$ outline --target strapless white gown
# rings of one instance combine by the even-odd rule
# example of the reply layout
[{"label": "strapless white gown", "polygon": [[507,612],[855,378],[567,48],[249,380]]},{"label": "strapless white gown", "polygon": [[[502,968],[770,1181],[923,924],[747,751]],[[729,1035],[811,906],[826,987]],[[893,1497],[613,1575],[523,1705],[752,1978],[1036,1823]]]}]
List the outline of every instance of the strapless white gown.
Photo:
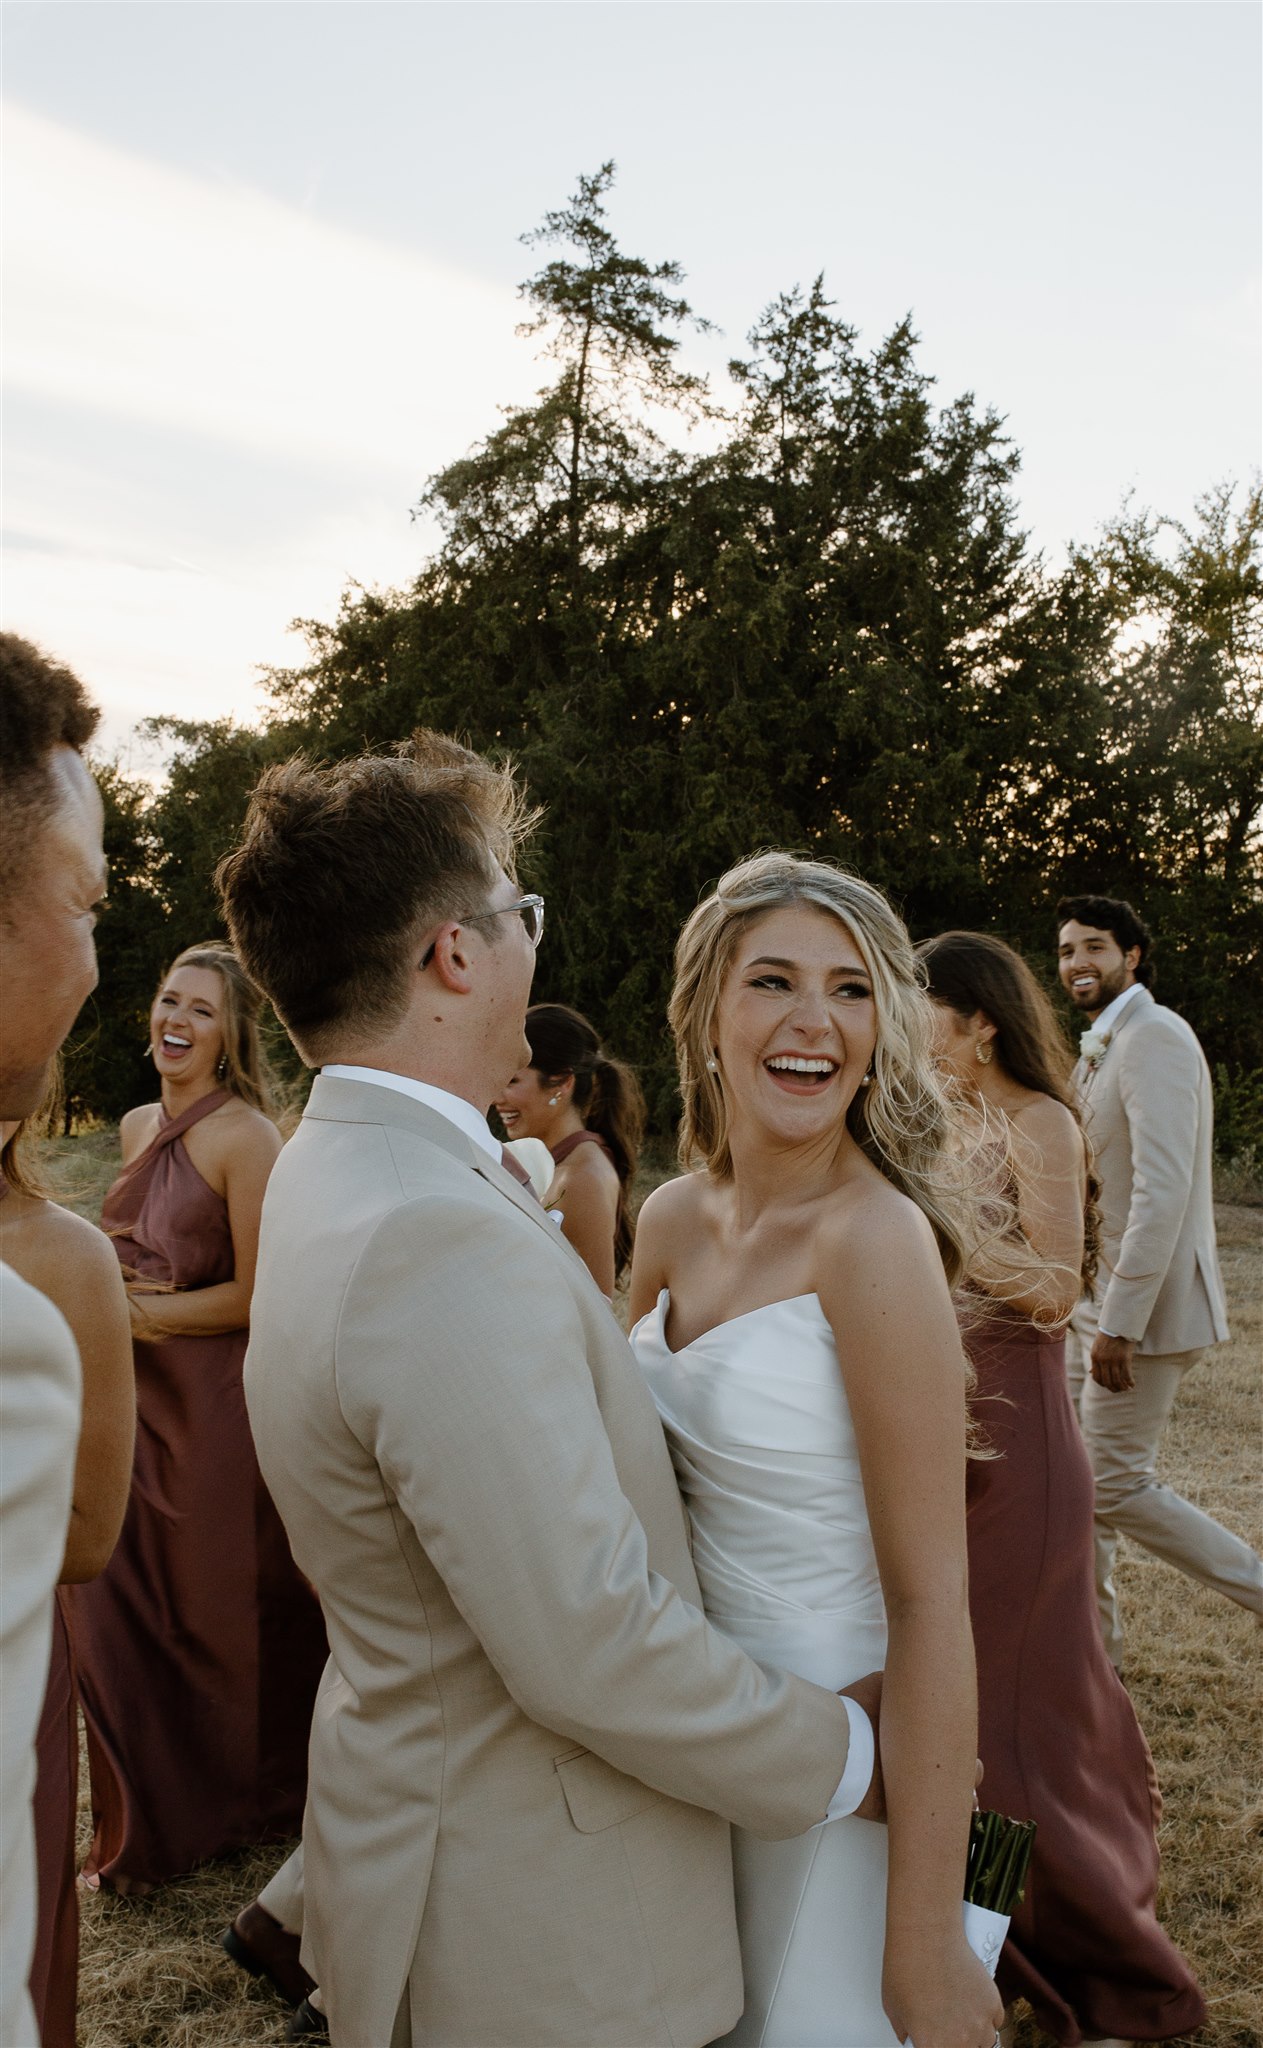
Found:
[{"label": "strapless white gown", "polygon": [[[780,1665],[833,1690],[885,1664],[886,1624],[854,1433],[831,1328],[814,1293],[770,1304],[719,1325],[675,1353],[666,1344],[667,1290],[630,1338],[659,1408],[693,1531],[694,1559],[708,1618],[761,1662]],[[880,1994],[887,1868],[887,1830],[880,1824],[845,1817],[785,1842],[768,1842],[733,1829],[736,1893],[746,1992],[745,2012],[725,2048],[891,2048],[897,2039],[882,2010]]]}]

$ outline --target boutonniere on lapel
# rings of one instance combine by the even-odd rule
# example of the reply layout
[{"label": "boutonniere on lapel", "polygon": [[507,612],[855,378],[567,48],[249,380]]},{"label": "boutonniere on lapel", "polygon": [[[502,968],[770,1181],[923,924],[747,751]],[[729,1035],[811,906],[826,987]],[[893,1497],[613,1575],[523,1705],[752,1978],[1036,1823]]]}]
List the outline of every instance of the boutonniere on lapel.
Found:
[{"label": "boutonniere on lapel", "polygon": [[1089,1028],[1080,1034],[1080,1057],[1093,1073],[1098,1068],[1111,1041],[1112,1034],[1109,1029],[1099,1032]]}]

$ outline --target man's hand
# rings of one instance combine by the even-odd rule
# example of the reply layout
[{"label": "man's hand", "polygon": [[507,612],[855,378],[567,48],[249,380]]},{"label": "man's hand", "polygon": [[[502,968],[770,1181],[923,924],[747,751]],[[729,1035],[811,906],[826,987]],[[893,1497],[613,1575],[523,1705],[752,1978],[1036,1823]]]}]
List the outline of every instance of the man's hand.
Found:
[{"label": "man's hand", "polygon": [[875,1671],[840,1689],[841,1694],[854,1700],[868,1716],[873,1725],[875,1755],[873,1775],[868,1788],[855,1810],[855,1817],[882,1822],[887,1818],[881,1761],[880,1730],[880,1708],[884,1675],[882,1671]]},{"label": "man's hand", "polygon": [[[873,1726],[875,1757],[873,1775],[866,1793],[855,1811],[856,1817],[884,1822],[887,1816],[881,1758],[880,1729],[880,1715],[884,1676],[883,1671],[875,1671],[840,1690],[841,1695],[850,1697],[866,1712]],[[978,1806],[977,1789],[983,1780],[983,1765],[980,1759],[976,1761],[974,1807]]]},{"label": "man's hand", "polygon": [[1110,1391],[1129,1391],[1136,1385],[1132,1365],[1135,1349],[1135,1340],[1110,1336],[1098,1331],[1092,1345],[1091,1358],[1091,1376],[1103,1388]]}]

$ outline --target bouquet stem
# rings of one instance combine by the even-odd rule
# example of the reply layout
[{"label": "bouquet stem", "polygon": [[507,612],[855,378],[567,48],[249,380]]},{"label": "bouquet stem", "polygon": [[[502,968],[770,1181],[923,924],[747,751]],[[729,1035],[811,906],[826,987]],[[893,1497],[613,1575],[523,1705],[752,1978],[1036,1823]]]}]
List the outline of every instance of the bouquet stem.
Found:
[{"label": "bouquet stem", "polygon": [[976,1811],[971,1822],[964,1897],[965,1938],[993,1977],[1013,1910],[1022,1899],[1035,1835],[1035,1822],[1017,1822],[991,1811]]}]

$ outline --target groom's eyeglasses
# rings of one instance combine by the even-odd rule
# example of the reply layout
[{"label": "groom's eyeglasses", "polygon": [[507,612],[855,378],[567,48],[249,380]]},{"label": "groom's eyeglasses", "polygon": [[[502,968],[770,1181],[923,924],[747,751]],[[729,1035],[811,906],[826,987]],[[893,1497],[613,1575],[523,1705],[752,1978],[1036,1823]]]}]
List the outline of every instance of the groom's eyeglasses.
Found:
[{"label": "groom's eyeglasses", "polygon": [[[521,918],[532,946],[537,949],[540,943],[544,926],[545,905],[542,896],[532,893],[510,904],[478,913],[469,913],[461,921],[471,925],[495,916],[517,913]],[[436,942],[432,942],[419,964],[422,970],[429,965],[434,955]]]},{"label": "groom's eyeglasses", "polygon": [[545,905],[542,896],[532,893],[511,904],[469,916],[466,921],[471,923],[480,921],[485,918],[516,912],[520,915],[532,946],[537,949],[541,941],[544,924]]}]

